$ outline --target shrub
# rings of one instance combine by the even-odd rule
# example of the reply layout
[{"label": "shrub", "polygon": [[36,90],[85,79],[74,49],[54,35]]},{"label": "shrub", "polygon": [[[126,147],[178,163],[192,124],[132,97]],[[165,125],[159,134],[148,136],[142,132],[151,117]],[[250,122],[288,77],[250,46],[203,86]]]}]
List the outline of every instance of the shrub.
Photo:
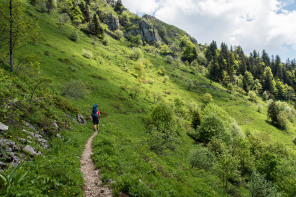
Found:
[{"label": "shrub", "polygon": [[163,83],[165,83],[169,80],[169,76],[165,75],[163,79]]},{"label": "shrub", "polygon": [[172,64],[174,60],[172,56],[168,55],[166,57],[166,62],[171,64],[171,62]]},{"label": "shrub", "polygon": [[75,99],[83,99],[88,92],[87,87],[83,82],[84,81],[78,80],[73,80],[71,81],[65,85],[64,89],[61,95],[68,97],[71,97]]},{"label": "shrub", "polygon": [[273,102],[270,103],[268,107],[268,111],[267,113],[268,119],[270,119],[272,124],[273,124],[278,127],[282,129],[287,129],[287,116],[285,112],[284,111],[280,111],[279,105],[280,104],[273,101]]},{"label": "shrub", "polygon": [[195,130],[197,129],[200,124],[201,120],[201,116],[198,109],[195,109],[192,114],[192,116],[191,127]]},{"label": "shrub", "polygon": [[245,136],[245,135],[235,120],[234,120],[232,124],[230,126],[230,131],[232,135],[233,138],[244,138]]},{"label": "shrub", "polygon": [[199,144],[195,148],[190,151],[189,156],[189,161],[192,166],[193,166],[207,170],[211,169],[216,162],[216,158],[214,154],[206,147],[203,146]]},{"label": "shrub", "polygon": [[136,61],[137,60],[143,57],[144,57],[142,50],[139,48],[133,48],[133,51],[131,55],[130,54],[130,58]]},{"label": "shrub", "polygon": [[249,91],[248,94],[250,100],[256,102],[257,102],[258,99],[256,93],[253,91]]},{"label": "shrub", "polygon": [[198,130],[198,138],[203,142],[207,144],[209,142],[214,138],[216,138],[221,139],[227,143],[230,143],[231,139],[230,135],[226,128],[224,123],[220,117],[217,114],[211,113],[204,116],[201,122],[201,124]]},{"label": "shrub", "polygon": [[267,91],[264,91],[262,96],[264,100],[268,100],[270,95],[269,94]]},{"label": "shrub", "polygon": [[120,30],[116,30],[115,32],[115,36],[117,40],[121,40],[119,39],[123,38],[124,35],[122,31]]},{"label": "shrub", "polygon": [[75,42],[77,42],[79,39],[79,35],[77,31],[75,30],[69,35],[69,39]]},{"label": "shrub", "polygon": [[151,114],[152,126],[151,124],[148,130],[148,131],[151,137],[149,141],[150,149],[153,150],[160,152],[164,149],[167,148],[172,150],[174,149],[175,135],[174,127],[175,125],[173,117],[173,112],[170,107],[163,103],[160,104],[154,107]]},{"label": "shrub", "polygon": [[272,185],[272,182],[269,182],[265,180],[264,175],[263,177],[260,173],[254,172],[253,173],[251,178],[250,187],[251,188],[249,188],[251,196],[257,197],[264,196],[268,196],[272,197],[273,196],[277,196],[277,192],[276,188]]},{"label": "shrub", "polygon": [[88,59],[92,59],[93,57],[93,55],[91,51],[83,49],[82,53],[83,57],[87,58]]},{"label": "shrub", "polygon": [[206,104],[213,102],[213,99],[211,94],[207,93],[205,93],[201,99],[201,103],[202,101],[205,105]]}]

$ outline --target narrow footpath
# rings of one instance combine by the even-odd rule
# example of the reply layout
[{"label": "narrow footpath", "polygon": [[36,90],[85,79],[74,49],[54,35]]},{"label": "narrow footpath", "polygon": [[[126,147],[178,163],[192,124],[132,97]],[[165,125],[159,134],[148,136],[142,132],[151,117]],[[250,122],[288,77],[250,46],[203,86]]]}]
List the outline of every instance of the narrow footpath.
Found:
[{"label": "narrow footpath", "polygon": [[84,193],[86,197],[112,197],[112,192],[110,188],[106,185],[102,187],[99,175],[99,170],[96,170],[93,162],[91,157],[92,151],[92,142],[93,138],[97,135],[97,132],[93,132],[95,133],[89,138],[84,151],[82,155],[81,162],[81,172],[82,170],[85,185],[84,186]]}]

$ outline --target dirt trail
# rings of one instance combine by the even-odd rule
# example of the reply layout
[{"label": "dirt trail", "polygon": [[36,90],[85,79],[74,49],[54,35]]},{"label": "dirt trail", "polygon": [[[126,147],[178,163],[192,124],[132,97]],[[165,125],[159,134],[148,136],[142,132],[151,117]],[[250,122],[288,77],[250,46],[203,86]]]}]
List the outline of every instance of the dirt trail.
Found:
[{"label": "dirt trail", "polygon": [[97,135],[97,132],[93,132],[95,133],[89,138],[84,151],[82,155],[81,162],[81,171],[82,171],[85,184],[84,187],[84,193],[86,197],[112,197],[112,192],[108,186],[107,185],[103,186],[101,186],[101,182],[99,178],[99,170],[96,170],[93,162],[91,158],[92,150],[92,146],[91,146],[93,138]]}]

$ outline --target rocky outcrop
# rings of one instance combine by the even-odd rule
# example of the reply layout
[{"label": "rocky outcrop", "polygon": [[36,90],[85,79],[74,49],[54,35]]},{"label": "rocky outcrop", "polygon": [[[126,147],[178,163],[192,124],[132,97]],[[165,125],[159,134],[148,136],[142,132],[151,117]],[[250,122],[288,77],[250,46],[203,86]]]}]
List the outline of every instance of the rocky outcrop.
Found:
[{"label": "rocky outcrop", "polygon": [[20,149],[21,148],[17,145],[16,144],[14,141],[6,139],[0,139],[0,146],[7,152],[19,151]]},{"label": "rocky outcrop", "polygon": [[139,26],[141,33],[142,39],[148,43],[153,44],[162,42],[161,41],[161,39],[159,35],[158,34],[157,30],[149,24],[146,20],[142,20],[139,25]]},{"label": "rocky outcrop", "polygon": [[26,145],[23,149],[23,151],[31,156],[40,155],[42,155],[40,151],[39,153],[39,151],[34,149],[32,146],[28,145]]},{"label": "rocky outcrop", "polygon": [[44,139],[42,135],[37,134],[26,130],[24,128],[23,131],[24,132],[30,135],[38,140],[41,144],[44,150],[45,149],[49,149],[49,142],[45,139]]},{"label": "rocky outcrop", "polygon": [[7,131],[9,127],[0,122],[0,131]]},{"label": "rocky outcrop", "polygon": [[81,124],[83,125],[87,123],[85,119],[82,115],[77,115],[77,121]]},{"label": "rocky outcrop", "polygon": [[119,20],[118,17],[115,16],[111,14],[109,14],[105,17],[107,18],[106,21],[107,26],[108,24],[108,29],[112,31],[115,31],[119,29],[120,28],[119,24]]}]

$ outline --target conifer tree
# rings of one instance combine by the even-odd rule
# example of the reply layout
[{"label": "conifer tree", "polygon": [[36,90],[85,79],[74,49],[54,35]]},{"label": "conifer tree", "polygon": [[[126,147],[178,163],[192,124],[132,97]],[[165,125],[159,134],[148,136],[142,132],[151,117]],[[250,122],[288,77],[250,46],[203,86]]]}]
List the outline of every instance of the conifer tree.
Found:
[{"label": "conifer tree", "polygon": [[99,22],[98,18],[96,14],[95,13],[91,22],[90,22],[88,26],[90,34],[97,36],[102,39],[104,36],[104,31]]},{"label": "conifer tree", "polygon": [[121,0],[117,0],[114,10],[115,11],[117,12],[122,10],[123,6],[122,1]]},{"label": "conifer tree", "polygon": [[201,122],[201,117],[198,109],[196,109],[195,111],[194,109],[192,116],[192,120],[191,125],[194,130],[196,130],[200,124]]}]

